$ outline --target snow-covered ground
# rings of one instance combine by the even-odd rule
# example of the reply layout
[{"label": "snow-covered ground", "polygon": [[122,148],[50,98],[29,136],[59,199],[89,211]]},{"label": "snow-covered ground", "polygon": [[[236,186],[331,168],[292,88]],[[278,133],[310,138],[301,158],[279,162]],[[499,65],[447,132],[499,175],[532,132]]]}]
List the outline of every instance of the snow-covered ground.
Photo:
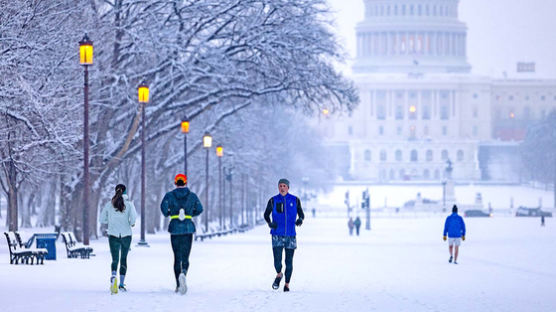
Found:
[{"label": "snow-covered ground", "polygon": [[556,221],[548,217],[546,227],[541,227],[539,218],[494,217],[490,218],[467,218],[468,236],[462,247],[458,266],[448,263],[448,247],[442,240],[443,216],[427,218],[379,218],[372,221],[372,231],[363,231],[360,237],[348,236],[346,222],[343,218],[308,218],[298,232],[298,248],[296,252],[290,294],[272,290],[271,285],[274,277],[270,239],[267,228],[262,226],[246,233],[194,243],[188,280],[189,291],[185,296],[175,295],[170,242],[167,234],[148,235],[149,248],[136,247],[138,235],[134,235],[135,242],[129,255],[127,284],[129,292],[111,296],[109,292],[110,256],[106,238],[91,242],[97,255],[88,260],[66,258],[64,246],[60,241],[57,245],[58,259],[41,265],[9,265],[5,238],[0,245],[0,305],[2,311],[178,311],[478,311],[554,311],[556,307],[556,265]]}]

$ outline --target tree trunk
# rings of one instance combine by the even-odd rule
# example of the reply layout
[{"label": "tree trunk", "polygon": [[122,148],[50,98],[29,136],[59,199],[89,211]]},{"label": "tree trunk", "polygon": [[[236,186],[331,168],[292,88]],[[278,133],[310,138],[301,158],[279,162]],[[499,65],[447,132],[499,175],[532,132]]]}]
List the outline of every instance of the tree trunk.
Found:
[{"label": "tree trunk", "polygon": [[17,172],[13,160],[9,160],[7,165],[8,167],[8,175],[7,179],[8,189],[8,200],[9,220],[9,231],[18,231],[18,200],[17,195],[18,197],[17,176]]}]

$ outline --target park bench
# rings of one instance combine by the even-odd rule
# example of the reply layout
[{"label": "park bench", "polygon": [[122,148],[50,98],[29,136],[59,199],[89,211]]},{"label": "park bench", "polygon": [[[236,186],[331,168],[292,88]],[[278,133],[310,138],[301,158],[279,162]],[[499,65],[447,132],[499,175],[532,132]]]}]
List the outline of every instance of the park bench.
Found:
[{"label": "park bench", "polygon": [[84,259],[85,258],[89,258],[94,248],[87,246],[83,245],[77,242],[75,235],[71,232],[63,232],[61,233],[66,249],[68,258],[76,258],[80,257]]},{"label": "park bench", "polygon": [[44,260],[46,255],[48,254],[48,250],[44,248],[33,248],[32,249],[31,244],[23,244],[21,237],[19,232],[12,232],[15,236],[20,249],[23,250],[31,251],[34,257],[37,261],[38,265],[40,260],[40,264],[44,264]]},{"label": "park bench", "polygon": [[15,236],[14,232],[4,232],[6,237],[9,248],[10,256],[10,264],[19,264],[21,259],[21,263],[29,264],[29,260],[31,260],[31,265],[33,262],[33,253],[29,250],[22,249],[19,245]]},{"label": "park bench", "polygon": [[227,235],[228,234],[234,233],[240,230],[236,229],[238,228],[234,228],[232,229],[215,232],[202,234],[196,234],[195,237],[195,241],[199,240],[202,241],[207,238],[210,239],[216,236],[218,237]]}]

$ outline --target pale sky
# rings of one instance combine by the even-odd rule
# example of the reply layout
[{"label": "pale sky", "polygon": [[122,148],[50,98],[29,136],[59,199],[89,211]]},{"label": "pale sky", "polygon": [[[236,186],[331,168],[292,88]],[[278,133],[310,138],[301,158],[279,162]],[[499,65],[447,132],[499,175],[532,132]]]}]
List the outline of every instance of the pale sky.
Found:
[{"label": "pale sky", "polygon": [[[536,77],[543,78],[556,78],[556,0],[460,0],[459,11],[459,19],[467,24],[468,29],[467,52],[468,61],[471,65],[473,73],[497,78],[502,77],[502,72],[506,71],[510,77],[515,78],[521,77],[516,73],[516,65],[517,61],[536,62]],[[333,10],[337,12],[336,17],[336,27],[349,55],[354,58],[356,49],[355,40],[355,27],[358,22],[363,20],[364,10],[363,0],[328,0]]]}]

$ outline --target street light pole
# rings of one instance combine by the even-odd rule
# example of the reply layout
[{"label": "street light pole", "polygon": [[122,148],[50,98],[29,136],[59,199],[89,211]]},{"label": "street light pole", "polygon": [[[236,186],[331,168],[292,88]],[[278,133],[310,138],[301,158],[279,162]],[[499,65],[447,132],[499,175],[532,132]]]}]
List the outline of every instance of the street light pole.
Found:
[{"label": "street light pole", "polygon": [[205,220],[205,233],[208,233],[209,211],[209,156],[209,152],[210,148],[212,145],[212,138],[208,132],[206,132],[203,137],[203,146],[206,150],[206,167],[205,174],[206,182],[205,203],[204,202],[205,210],[205,214],[204,212]]},{"label": "street light pole", "polygon": [[149,88],[147,84],[143,82],[138,89],[138,99],[141,104],[140,108],[141,112],[141,237],[138,246],[150,247],[149,246],[145,239],[145,194],[146,190],[145,183],[146,172],[145,137],[145,113],[146,105],[149,100]]},{"label": "street light pole", "polygon": [[189,120],[186,115],[182,120],[181,125],[181,130],[183,134],[184,132],[184,174],[189,178],[188,174],[187,157],[187,135],[189,132]]},{"label": "street light pole", "polygon": [[83,223],[82,227],[83,241],[83,245],[89,245],[89,117],[88,110],[89,112],[88,101],[88,66],[93,64],[93,44],[86,33],[83,38],[79,43],[80,47],[80,64],[84,66],[84,124],[83,131],[84,164],[83,185]]},{"label": "street light pole", "polygon": [[219,220],[220,230],[223,230],[223,195],[222,189],[223,191],[222,182],[222,165],[223,149],[222,145],[218,145],[216,148],[216,154],[218,158],[219,174],[219,205]]}]

